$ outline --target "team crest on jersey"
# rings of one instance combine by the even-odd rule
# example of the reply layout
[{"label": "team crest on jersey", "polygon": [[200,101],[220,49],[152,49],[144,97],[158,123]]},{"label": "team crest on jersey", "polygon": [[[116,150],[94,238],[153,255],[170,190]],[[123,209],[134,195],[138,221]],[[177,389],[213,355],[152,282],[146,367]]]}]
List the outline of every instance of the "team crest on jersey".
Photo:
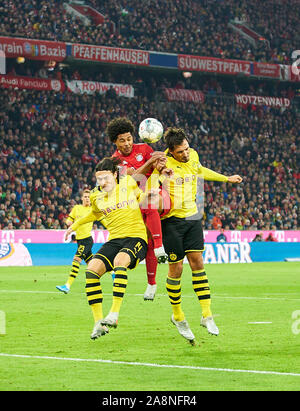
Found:
[{"label": "team crest on jersey", "polygon": [[178,177],[177,179],[176,177],[176,184],[181,185],[183,184],[184,180],[182,177]]},{"label": "team crest on jersey", "polygon": [[143,160],[143,155],[140,153],[136,155],[136,159],[139,163],[140,162]]}]

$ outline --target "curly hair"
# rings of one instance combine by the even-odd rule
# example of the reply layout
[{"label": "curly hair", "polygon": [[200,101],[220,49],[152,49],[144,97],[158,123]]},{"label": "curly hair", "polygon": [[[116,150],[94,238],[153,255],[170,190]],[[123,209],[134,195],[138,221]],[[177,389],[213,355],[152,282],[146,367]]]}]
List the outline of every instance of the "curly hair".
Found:
[{"label": "curly hair", "polygon": [[106,131],[107,134],[111,142],[114,143],[117,139],[120,134],[128,133],[128,131],[132,135],[134,134],[135,128],[132,122],[128,119],[124,117],[119,117],[110,121],[107,126]]},{"label": "curly hair", "polygon": [[188,141],[188,138],[182,128],[171,127],[166,130],[166,131],[164,135],[164,140],[166,143],[169,150],[173,151],[175,147],[183,143],[184,139]]}]

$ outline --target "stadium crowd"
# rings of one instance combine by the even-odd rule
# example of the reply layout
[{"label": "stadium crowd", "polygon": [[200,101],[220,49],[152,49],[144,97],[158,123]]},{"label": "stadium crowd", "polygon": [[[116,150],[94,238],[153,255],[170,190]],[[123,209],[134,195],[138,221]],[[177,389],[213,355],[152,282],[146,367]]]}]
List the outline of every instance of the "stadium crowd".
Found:
[{"label": "stadium crowd", "polygon": [[[66,13],[62,0],[55,0],[50,3],[45,1],[3,0],[0,6],[1,21],[0,26],[0,35],[32,38],[77,43],[82,43],[139,49],[208,56],[223,58],[238,59],[280,63],[290,63],[292,51],[296,49],[299,42],[299,17],[295,12],[299,7],[299,0],[283,0],[279,1],[269,0],[262,2],[258,0],[228,0],[224,1],[208,0],[164,0],[150,1],[129,0],[121,2],[117,0],[90,0],[86,2],[104,14],[105,20],[103,24],[97,26],[92,22],[86,27],[79,18]],[[259,42],[254,46],[230,28],[227,24],[234,19],[244,21],[260,35],[266,38],[267,42]],[[112,21],[115,29],[112,31]]]},{"label": "stadium crowd", "polygon": [[[299,116],[293,107],[286,109],[250,106],[246,107],[239,106],[232,100],[206,90],[206,99],[203,104],[186,102],[166,102],[161,87],[172,85],[166,80],[162,85],[149,78],[153,90],[158,90],[156,95],[141,93],[133,98],[118,97],[114,94],[101,95],[97,93],[93,95],[30,90],[2,89],[0,96],[0,229],[65,228],[65,219],[74,204],[79,202],[82,188],[94,186],[93,169],[98,160],[113,153],[114,148],[105,134],[105,128],[108,121],[117,116],[128,116],[136,126],[146,117],[157,117],[165,127],[173,125],[184,128],[188,132],[191,146],[197,149],[202,165],[224,174],[240,174],[245,180],[239,187],[220,183],[205,183],[204,224],[205,229],[256,229],[260,230],[277,229],[299,229],[299,191],[298,187],[300,175],[297,169],[297,148],[300,126]],[[165,145],[161,141],[152,147],[162,151]],[[138,142],[137,132],[134,141]]]}]

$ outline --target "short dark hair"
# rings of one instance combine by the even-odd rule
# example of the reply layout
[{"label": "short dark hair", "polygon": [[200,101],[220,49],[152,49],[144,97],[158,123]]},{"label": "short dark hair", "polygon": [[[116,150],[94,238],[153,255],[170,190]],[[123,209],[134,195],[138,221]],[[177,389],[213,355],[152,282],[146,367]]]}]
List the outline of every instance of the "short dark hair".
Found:
[{"label": "short dark hair", "polygon": [[114,143],[117,139],[120,134],[128,133],[134,134],[135,128],[132,122],[128,119],[124,117],[117,117],[109,122],[106,128],[106,132],[111,142]]},{"label": "short dark hair", "polygon": [[118,167],[121,162],[121,161],[119,158],[115,157],[105,157],[96,165],[95,172],[100,171],[110,171],[113,173],[120,171]]},{"label": "short dark hair", "polygon": [[184,140],[188,140],[188,139],[183,129],[174,127],[169,127],[166,131],[164,135],[164,140],[166,143],[169,150],[173,151],[175,147],[182,144]]}]

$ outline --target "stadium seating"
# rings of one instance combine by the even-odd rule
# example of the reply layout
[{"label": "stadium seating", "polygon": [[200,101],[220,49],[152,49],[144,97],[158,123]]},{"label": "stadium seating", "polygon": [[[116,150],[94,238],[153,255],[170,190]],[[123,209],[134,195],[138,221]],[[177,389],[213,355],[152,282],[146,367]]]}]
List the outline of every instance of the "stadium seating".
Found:
[{"label": "stadium seating", "polygon": [[[228,175],[238,173],[244,177],[244,184],[238,187],[217,183],[207,183],[205,187],[204,224],[207,229],[213,228],[213,217],[219,212],[223,228],[235,229],[297,229],[299,225],[297,209],[299,202],[297,187],[300,177],[296,170],[296,147],[300,129],[299,116],[294,108],[284,110],[277,108],[258,107],[250,105],[246,108],[238,105],[222,92],[222,85],[213,79],[203,84],[206,95],[205,104],[194,104],[183,102],[165,102],[162,90],[158,89],[160,102],[152,96],[143,94],[132,99],[111,95],[79,95],[68,92],[60,93],[44,91],[4,89],[0,96],[0,138],[2,143],[0,153],[0,229],[21,228],[65,228],[64,221],[71,207],[80,200],[80,191],[86,186],[94,186],[93,169],[99,158],[113,153],[114,149],[104,132],[107,122],[116,115],[128,116],[136,125],[149,114],[160,119],[165,126],[176,125],[187,129],[191,145],[200,153],[200,160],[205,166]],[[158,86],[172,86],[172,81],[166,79],[157,85],[154,78],[147,80]],[[162,140],[154,149],[164,149]]]},{"label": "stadium seating", "polygon": [[[128,116],[136,125],[148,115],[159,118],[165,127],[172,125],[183,127],[189,134],[191,146],[198,150],[203,165],[226,174],[242,174],[245,182],[239,187],[215,183],[205,184],[204,225],[206,229],[214,228],[216,220],[221,222],[223,228],[236,229],[299,229],[299,176],[296,166],[300,125],[297,109],[294,105],[288,109],[236,104],[233,93],[261,96],[265,95],[294,98],[297,89],[280,82],[253,82],[236,79],[205,76],[195,76],[184,80],[179,74],[142,72],[122,69],[90,71],[86,69],[83,73],[75,66],[62,70],[46,71],[41,62],[33,61],[20,65],[8,60],[7,65],[9,74],[36,77],[58,78],[64,80],[79,79],[133,84],[135,89],[135,97],[131,99],[108,94],[78,95],[67,91],[61,92],[9,89],[0,89],[0,229],[27,228],[65,228],[65,219],[71,207],[80,200],[80,193],[83,188],[94,184],[93,169],[99,158],[113,153],[114,149],[105,135],[105,125],[114,116]],[[86,26],[82,20],[67,13],[62,0],[45,1],[3,0],[0,6],[0,35],[8,36],[94,44],[227,58],[290,64],[291,53],[299,43],[297,6],[298,0],[267,1],[249,0],[234,1],[196,0],[167,0],[171,7],[165,7],[166,0],[149,1],[129,0],[121,7],[117,0],[89,0],[87,4],[102,12],[106,19],[102,25],[91,24]],[[205,93],[205,103],[167,102],[164,95],[164,88],[181,88],[201,90]],[[232,20],[257,33],[255,46],[227,25]],[[154,149],[164,149],[163,142],[159,142]],[[259,44],[259,36],[266,40]]]},{"label": "stadium seating", "polygon": [[[233,0],[226,1],[205,0],[201,1],[189,0],[180,1],[168,0],[169,7],[166,7],[166,0],[159,0],[154,2],[135,0],[127,1],[125,7],[120,5],[117,0],[91,0],[87,3],[103,13],[107,19],[100,25],[91,22],[87,27],[80,18],[67,13],[61,0],[57,0],[51,3],[44,1],[39,2],[19,0],[12,2],[5,0],[0,5],[1,18],[0,35],[93,44],[159,51],[194,54],[224,58],[250,60],[266,62],[290,63],[291,53],[299,46],[299,33],[294,29],[298,27],[298,16],[295,12],[299,5],[297,0],[276,2],[269,0],[262,2],[258,0],[243,0],[237,3]],[[258,44],[252,45],[228,25],[233,19],[244,22],[260,36],[267,40]],[[115,30],[110,27],[113,21]]]}]

